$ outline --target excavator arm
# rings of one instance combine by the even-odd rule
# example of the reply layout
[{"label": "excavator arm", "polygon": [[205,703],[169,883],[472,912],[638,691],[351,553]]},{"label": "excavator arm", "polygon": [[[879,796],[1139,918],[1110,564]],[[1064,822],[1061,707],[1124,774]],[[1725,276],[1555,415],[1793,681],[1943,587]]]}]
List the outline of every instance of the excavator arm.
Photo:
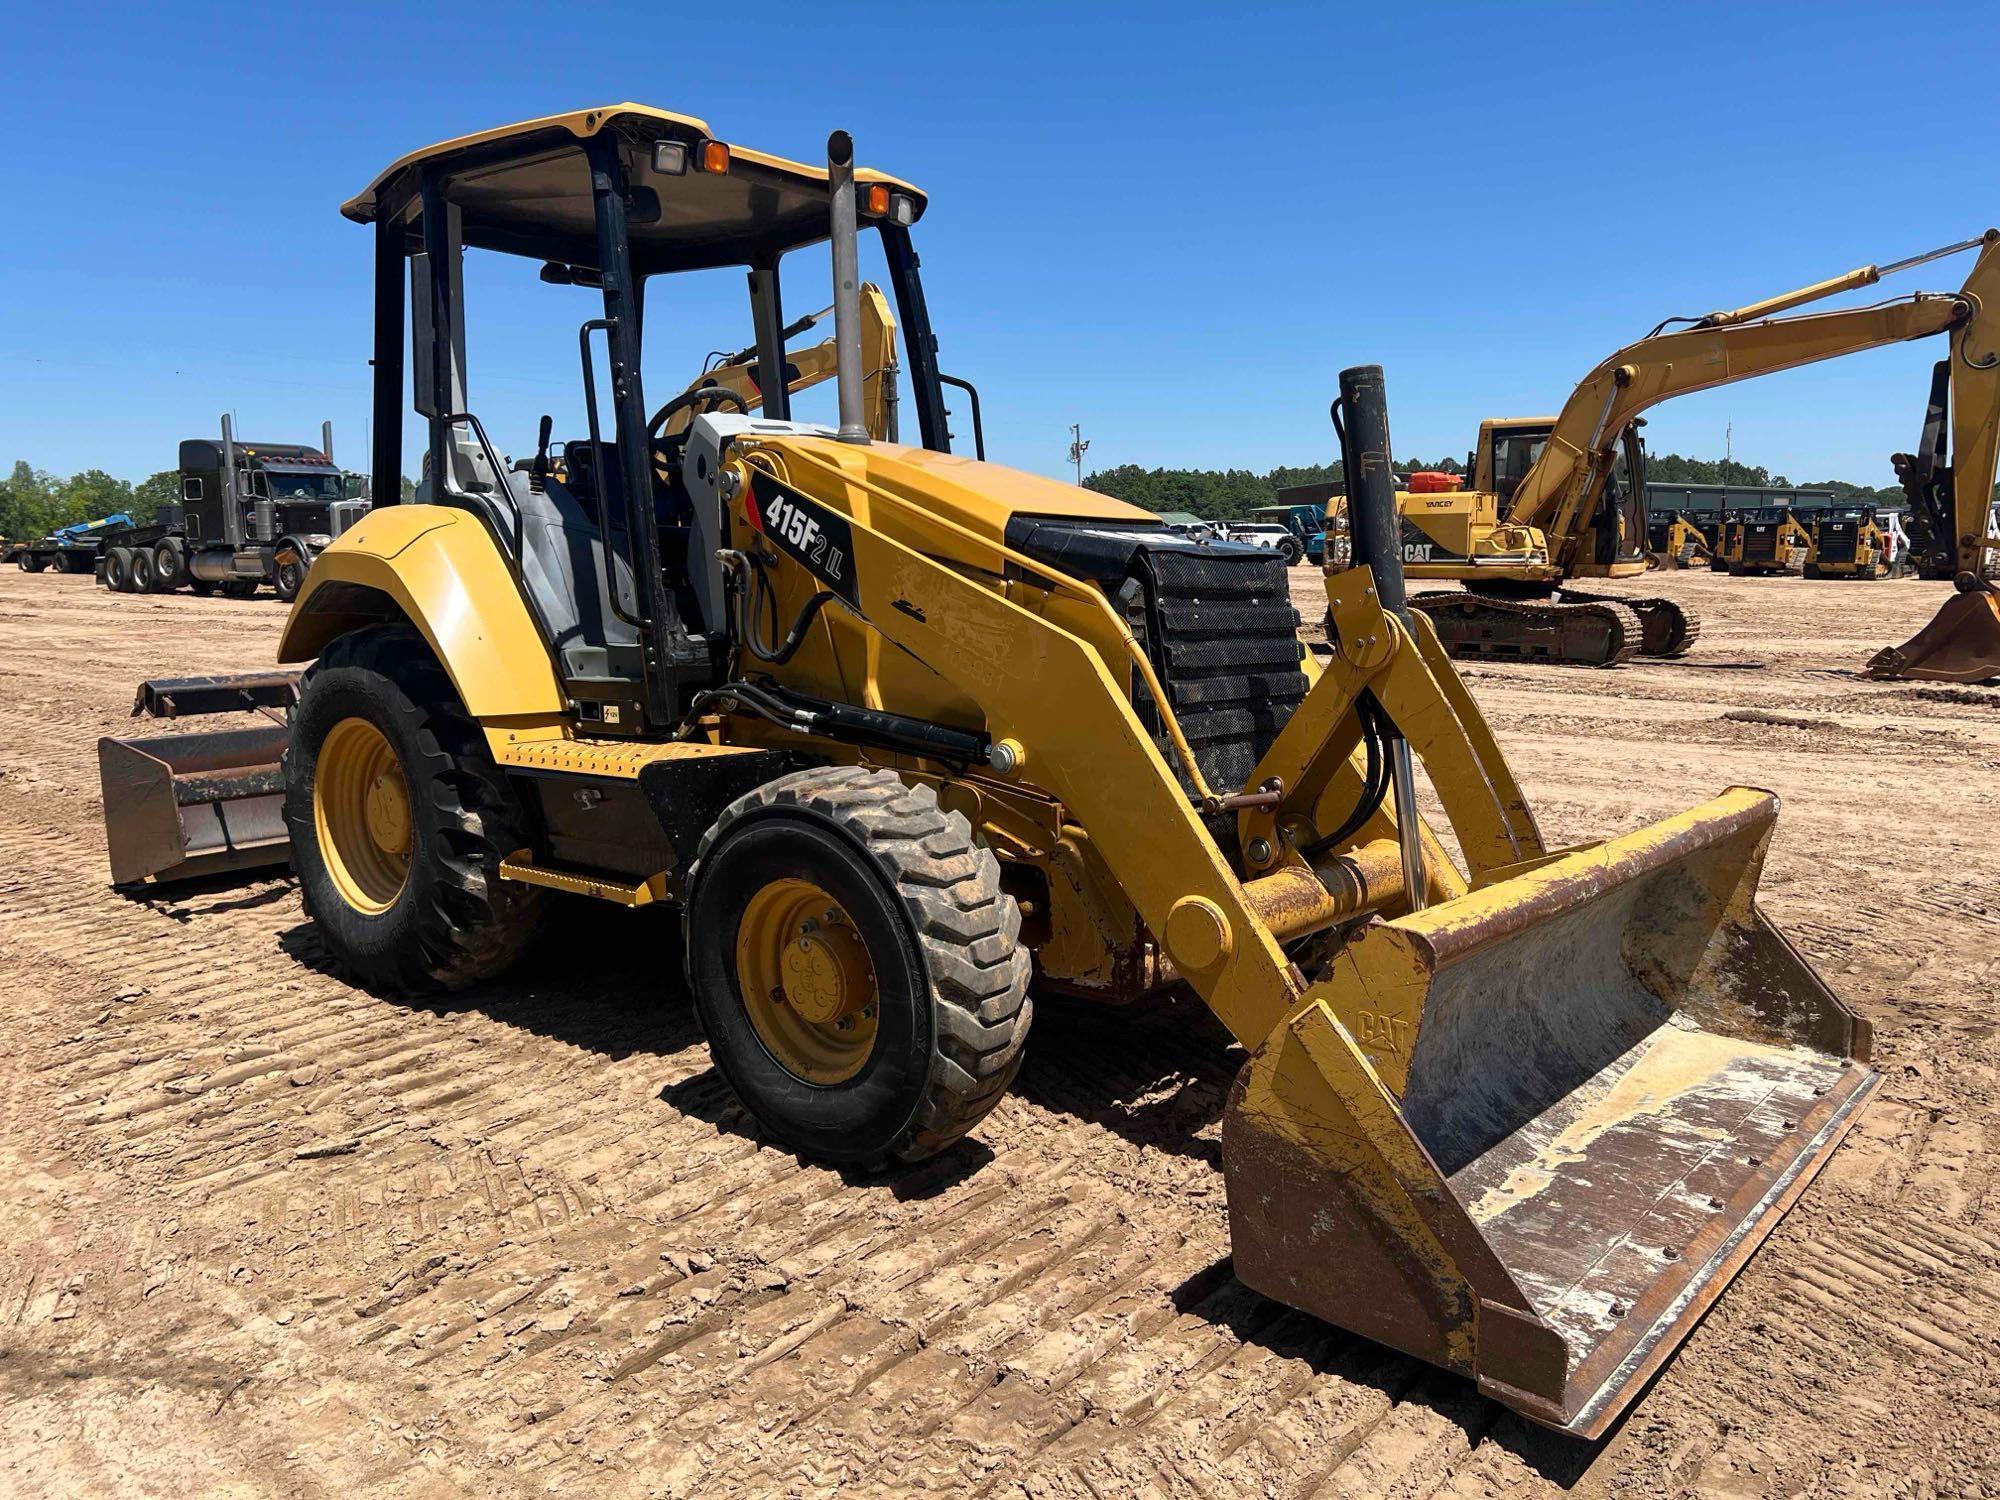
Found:
[{"label": "excavator arm", "polygon": [[[1613,353],[1579,383],[1558,417],[1545,449],[1514,493],[1506,520],[1543,530],[1553,560],[1569,571],[1611,473],[1621,436],[1637,416],[1663,400],[1886,345],[1950,331],[1959,472],[1976,483],[1961,484],[1959,512],[1957,530],[1974,571],[1984,535],[1985,506],[2000,436],[2000,339],[1985,308],[2000,309],[2000,230],[1989,230],[1981,237],[1888,266],[1867,266],[1823,282],[1734,310],[1712,313],[1686,328],[1650,335]],[[1797,306],[1877,282],[1887,274],[1976,246],[1981,252],[1962,289],[1951,295],[1921,293],[1873,306],[1790,317],[1776,316]]]},{"label": "excavator arm", "polygon": [[[895,440],[889,421],[895,405],[895,322],[883,292],[871,282],[860,286],[861,330],[865,424],[876,439]],[[764,404],[763,376],[754,350],[744,350],[703,373],[687,387],[687,391],[719,387],[734,392],[746,402],[745,411],[756,410]],[[785,353],[787,391],[794,394],[834,379],[836,372],[836,341],[830,337],[814,345]],[[668,437],[686,429],[698,408],[692,405],[670,416],[662,428]]]}]

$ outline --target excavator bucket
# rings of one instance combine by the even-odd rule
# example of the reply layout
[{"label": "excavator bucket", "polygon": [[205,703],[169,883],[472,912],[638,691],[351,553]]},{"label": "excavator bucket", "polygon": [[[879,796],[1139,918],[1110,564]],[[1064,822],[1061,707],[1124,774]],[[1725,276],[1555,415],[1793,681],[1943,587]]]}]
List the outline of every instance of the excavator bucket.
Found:
[{"label": "excavator bucket", "polygon": [[[164,882],[288,863],[290,846],[282,815],[282,758],[290,730],[282,720],[239,729],[130,738],[102,737],[98,750],[108,852],[114,886],[136,885],[149,879]],[[256,710],[274,714],[296,703],[300,676],[287,671],[230,676],[148,680],[140,684],[132,713],[162,718]]]},{"label": "excavator bucket", "polygon": [[1772,794],[1738,788],[1689,813],[1603,844],[1567,851],[1433,907],[1364,929],[1239,1074],[1224,1120],[1223,1146],[1236,1274],[1254,1290],[1475,1379],[1486,1394],[1542,1424],[1585,1437],[1599,1436],[1639,1392],[1826,1160],[1873,1088],[1867,1023],[1845,1010],[1755,906],[1755,890],[1778,802]]},{"label": "excavator bucket", "polygon": [[1954,593],[1918,633],[1900,646],[1883,648],[1866,666],[1868,676],[1883,679],[1911,679],[1974,683],[2000,677],[2000,593],[1984,588]]}]

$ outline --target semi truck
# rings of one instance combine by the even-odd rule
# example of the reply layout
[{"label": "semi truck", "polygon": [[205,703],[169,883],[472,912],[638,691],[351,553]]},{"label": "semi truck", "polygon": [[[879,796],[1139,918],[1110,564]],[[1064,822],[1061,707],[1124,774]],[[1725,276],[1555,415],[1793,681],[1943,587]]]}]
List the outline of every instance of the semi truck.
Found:
[{"label": "semi truck", "polygon": [[98,580],[116,592],[170,591],[186,585],[196,593],[248,597],[268,583],[283,601],[295,598],[315,555],[369,511],[369,501],[346,497],[346,474],[333,462],[331,423],[323,423],[321,445],[237,442],[228,415],[221,418],[220,438],[188,439],[179,444],[180,501],[177,514],[165,514],[150,527],[129,525],[104,537],[97,562]]}]

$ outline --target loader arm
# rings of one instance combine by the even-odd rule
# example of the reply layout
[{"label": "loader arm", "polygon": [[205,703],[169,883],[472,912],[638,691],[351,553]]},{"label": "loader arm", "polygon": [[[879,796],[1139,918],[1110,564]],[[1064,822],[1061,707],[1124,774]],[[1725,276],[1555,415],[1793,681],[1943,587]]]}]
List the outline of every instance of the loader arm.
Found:
[{"label": "loader arm", "polygon": [[[1620,438],[1633,419],[1664,400],[1879,347],[1952,331],[1954,396],[1970,413],[1960,427],[1961,463],[1969,474],[1984,473],[1990,490],[2000,407],[2000,369],[1979,362],[1996,358],[1991,308],[2000,309],[2000,231],[1990,230],[1977,242],[1981,252],[1963,287],[1953,295],[1923,294],[1867,307],[1786,317],[1774,313],[1874,282],[1900,266],[1868,268],[1736,310],[1711,314],[1690,328],[1651,335],[1613,353],[1580,382],[1563,408],[1542,454],[1515,491],[1506,520],[1542,529],[1552,556],[1567,572],[1610,474]],[[1960,501],[1960,535],[1967,535],[1967,507]],[[1983,536],[1983,511],[1975,531]]]},{"label": "loader arm", "polygon": [[[1335,652],[1240,792],[1205,786],[1164,710],[1186,792],[1096,641],[1119,641],[1144,679],[1144,656],[1103,593],[871,479],[865,452],[823,439],[752,435],[737,439],[724,484],[737,534],[764,532],[773,513],[798,527],[784,551],[889,648],[916,658],[975,704],[1013,779],[1058,801],[1063,822],[1083,829],[1176,970],[1250,1052],[1223,1119],[1235,1272],[1254,1289],[1477,1379],[1484,1391],[1545,1425],[1594,1436],[1629,1402],[1815,1172],[1873,1087],[1866,1033],[1755,910],[1754,889],[1777,806],[1771,795],[1737,787],[1700,808],[1603,844],[1548,850],[1488,731],[1421,614],[1406,624],[1382,608],[1369,566],[1351,568],[1329,590]],[[1468,862],[1463,879],[1428,837],[1421,856],[1434,903],[1415,911],[1394,866],[1395,826],[1385,805],[1326,858],[1314,840],[1356,803],[1355,749],[1364,701],[1392,719],[1428,772]],[[1203,816],[1231,809],[1282,834],[1267,865],[1232,866]],[[800,538],[831,535],[837,563],[815,562]],[[1298,946],[1316,933],[1337,944],[1328,958]]]}]

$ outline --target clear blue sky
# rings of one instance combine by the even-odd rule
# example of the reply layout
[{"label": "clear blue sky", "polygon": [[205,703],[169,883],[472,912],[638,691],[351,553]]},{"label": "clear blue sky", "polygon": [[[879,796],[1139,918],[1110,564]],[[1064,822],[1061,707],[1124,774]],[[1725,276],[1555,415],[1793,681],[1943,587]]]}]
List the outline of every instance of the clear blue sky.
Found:
[{"label": "clear blue sky", "polygon": [[[1481,416],[1553,410],[1591,363],[1669,314],[1699,313],[1965,237],[2000,219],[2000,139],[1993,118],[2000,38],[1992,4],[1172,6],[341,6],[49,6],[4,0],[7,226],[0,233],[0,460],[143,477],[231,408],[249,436],[289,440],[333,419],[340,458],[359,468],[367,401],[369,238],[336,208],[403,150],[499,122],[628,98],[704,116],[722,137],[813,160],[832,126],[851,129],[865,161],[922,183],[933,197],[918,239],[947,367],[981,384],[993,457],[1059,474],[1072,420],[1093,443],[1086,463],[1262,468],[1332,456],[1326,408],[1343,364],[1385,364],[1399,454],[1463,454]],[[1882,352],[1661,407],[1649,431],[1655,449],[1718,457],[1732,421],[1736,456],[1802,478],[1890,482],[1886,454],[1914,443],[1934,347]],[[542,287],[519,266],[481,268],[475,276],[471,400],[502,447],[524,452],[542,409],[575,426],[580,292]],[[649,390],[661,395],[717,343],[749,341],[734,276],[649,308]],[[1926,268],[1899,288],[1953,289],[1970,261]]]}]

